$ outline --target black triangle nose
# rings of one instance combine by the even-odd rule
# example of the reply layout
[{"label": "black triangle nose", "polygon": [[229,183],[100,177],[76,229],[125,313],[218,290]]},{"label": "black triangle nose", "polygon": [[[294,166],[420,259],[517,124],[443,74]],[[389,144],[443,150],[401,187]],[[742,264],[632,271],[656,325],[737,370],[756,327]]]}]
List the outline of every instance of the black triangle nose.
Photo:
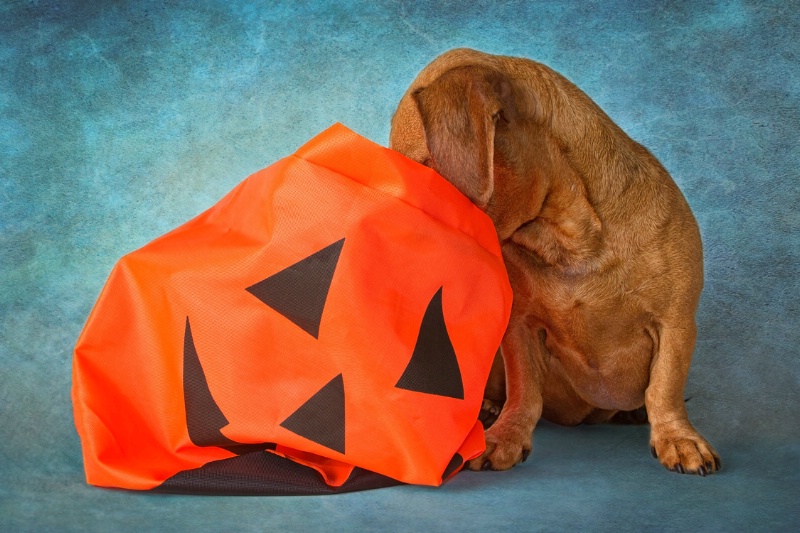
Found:
[{"label": "black triangle nose", "polygon": [[279,425],[292,432],[312,441],[343,454],[345,453],[345,397],[343,377],[341,373],[316,393]]}]

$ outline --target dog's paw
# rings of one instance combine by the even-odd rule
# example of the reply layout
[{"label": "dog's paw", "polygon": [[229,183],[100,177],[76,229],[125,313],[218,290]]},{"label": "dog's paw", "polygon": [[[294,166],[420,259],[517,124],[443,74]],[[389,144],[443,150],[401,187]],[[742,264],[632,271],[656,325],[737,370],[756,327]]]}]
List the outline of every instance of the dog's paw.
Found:
[{"label": "dog's paw", "polygon": [[503,428],[496,424],[486,431],[485,435],[486,445],[486,451],[479,457],[470,461],[466,466],[471,470],[506,470],[526,460],[531,453],[532,445],[532,437],[531,432],[524,432],[514,428]]},{"label": "dog's paw", "polygon": [[499,416],[502,409],[502,404],[493,401],[488,399],[484,399],[479,415],[479,420],[485,429],[487,429],[495,423]]},{"label": "dog's paw", "polygon": [[658,426],[654,426],[651,431],[651,452],[667,469],[683,474],[695,474],[703,476],[716,472],[721,469],[721,462],[718,454],[708,442],[687,422],[683,422]]}]

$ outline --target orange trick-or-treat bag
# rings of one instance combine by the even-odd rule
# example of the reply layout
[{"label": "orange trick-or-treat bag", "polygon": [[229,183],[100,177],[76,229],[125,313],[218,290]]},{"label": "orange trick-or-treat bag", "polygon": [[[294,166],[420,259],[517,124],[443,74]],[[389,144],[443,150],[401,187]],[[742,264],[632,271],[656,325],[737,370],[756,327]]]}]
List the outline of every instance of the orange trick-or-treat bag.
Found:
[{"label": "orange trick-or-treat bag", "polygon": [[483,429],[477,420],[487,376],[509,318],[512,296],[494,228],[488,217],[438,174],[337,124],[311,140],[294,154],[250,176],[205,213],[122,258],[114,268],[75,347],[72,398],[88,483],[101,486],[168,492],[216,494],[318,494],[351,491],[402,483],[439,485],[484,450]]}]

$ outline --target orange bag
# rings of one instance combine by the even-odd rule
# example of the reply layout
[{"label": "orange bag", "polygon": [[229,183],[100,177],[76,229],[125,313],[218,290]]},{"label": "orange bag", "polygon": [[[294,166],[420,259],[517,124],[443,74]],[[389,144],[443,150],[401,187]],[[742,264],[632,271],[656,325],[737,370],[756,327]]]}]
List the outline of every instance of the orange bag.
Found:
[{"label": "orange bag", "polygon": [[208,211],[118,261],[75,347],[72,398],[88,483],[101,486],[205,494],[313,494],[359,490],[403,482],[438,486],[484,449],[483,431],[477,420],[487,375],[508,321],[512,298],[496,234],[489,219],[437,173],[336,124],[305,145],[298,152],[250,176]]}]

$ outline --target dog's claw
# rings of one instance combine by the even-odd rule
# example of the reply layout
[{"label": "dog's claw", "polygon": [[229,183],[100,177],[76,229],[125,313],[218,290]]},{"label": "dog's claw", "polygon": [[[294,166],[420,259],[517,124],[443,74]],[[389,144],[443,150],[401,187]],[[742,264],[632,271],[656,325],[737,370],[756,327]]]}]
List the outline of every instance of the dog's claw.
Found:
[{"label": "dog's claw", "polygon": [[658,458],[657,451],[656,453],[656,448],[653,446],[651,446],[650,449],[652,457],[657,458]]},{"label": "dog's claw", "polygon": [[490,460],[486,460],[483,464],[481,468],[481,470],[486,471],[491,469],[492,468],[492,464]]},{"label": "dog's claw", "polygon": [[686,421],[679,420],[667,425],[655,425],[651,427],[651,453],[654,447],[656,451],[654,455],[668,470],[682,474],[698,475],[704,477],[714,473],[719,469],[719,457],[709,443]]},{"label": "dog's claw", "polygon": [[532,450],[526,449],[525,448],[522,452],[522,457],[520,462],[523,463],[527,460],[530,455],[531,451]]}]

